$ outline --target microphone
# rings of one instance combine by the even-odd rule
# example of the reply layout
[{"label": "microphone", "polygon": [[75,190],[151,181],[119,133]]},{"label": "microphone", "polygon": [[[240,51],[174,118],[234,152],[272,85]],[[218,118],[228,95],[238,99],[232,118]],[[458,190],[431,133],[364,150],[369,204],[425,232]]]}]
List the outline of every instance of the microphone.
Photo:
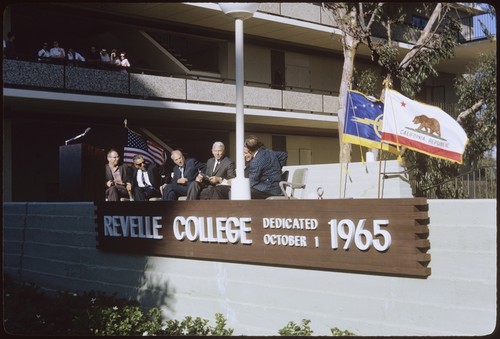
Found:
[{"label": "microphone", "polygon": [[91,128],[89,126],[83,133],[74,137],[70,139],[65,141],[65,145],[69,144],[68,143],[68,142],[73,141],[84,136],[89,132]]}]

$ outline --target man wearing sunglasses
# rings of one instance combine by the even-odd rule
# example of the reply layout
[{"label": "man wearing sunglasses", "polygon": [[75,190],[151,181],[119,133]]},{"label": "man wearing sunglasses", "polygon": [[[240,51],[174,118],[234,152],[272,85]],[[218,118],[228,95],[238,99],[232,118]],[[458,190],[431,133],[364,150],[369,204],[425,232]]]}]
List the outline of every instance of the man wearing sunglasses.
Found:
[{"label": "man wearing sunglasses", "polygon": [[154,197],[161,197],[160,187],[161,185],[161,176],[159,168],[156,164],[147,164],[143,156],[139,154],[134,156],[133,160],[134,164],[132,171],[132,189],[134,201],[146,201]]}]

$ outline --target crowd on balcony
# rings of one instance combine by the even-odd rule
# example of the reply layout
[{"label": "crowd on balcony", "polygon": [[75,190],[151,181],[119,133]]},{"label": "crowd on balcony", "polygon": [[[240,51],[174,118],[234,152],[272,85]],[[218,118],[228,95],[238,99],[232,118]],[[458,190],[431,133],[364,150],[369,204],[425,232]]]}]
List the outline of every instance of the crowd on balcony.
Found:
[{"label": "crowd on balcony", "polygon": [[110,66],[130,67],[130,63],[126,55],[125,51],[118,53],[117,49],[112,49],[110,54],[106,48],[97,49],[96,46],[91,46],[89,52],[85,55],[72,47],[68,47],[67,51],[62,47],[60,47],[58,42],[54,41],[52,46],[50,49],[48,43],[44,42],[41,49],[39,50],[37,55],[38,61],[44,62],[48,61],[52,62],[63,63],[70,65],[81,65],[85,63],[93,67],[99,67],[104,68]]},{"label": "crowd on balcony", "polygon": [[[36,55],[36,59],[40,62],[46,62],[78,66],[87,66],[95,68],[103,68],[130,67],[131,65],[128,59],[125,51],[118,52],[116,48],[111,49],[109,54],[106,48],[97,49],[96,46],[91,46],[88,53],[84,53],[71,46],[66,49],[59,45],[58,41],[54,41],[51,47],[48,42],[44,42]],[[16,51],[15,42],[15,33],[9,32],[6,39],[3,42],[3,57],[7,59],[18,59],[21,55]]]}]

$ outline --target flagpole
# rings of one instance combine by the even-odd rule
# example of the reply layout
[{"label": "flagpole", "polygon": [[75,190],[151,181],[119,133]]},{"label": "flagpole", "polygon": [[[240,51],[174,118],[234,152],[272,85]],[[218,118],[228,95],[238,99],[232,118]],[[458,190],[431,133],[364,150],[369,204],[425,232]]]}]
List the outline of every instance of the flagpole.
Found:
[{"label": "flagpole", "polygon": [[380,192],[381,176],[381,157],[379,153],[379,165],[378,182],[378,192],[377,196],[379,200],[380,198]]},{"label": "flagpole", "polygon": [[[339,144],[340,146],[339,156],[340,154],[340,159],[339,164],[340,162],[339,181],[339,198],[342,198],[342,181],[344,162],[343,142],[341,139]],[[349,100],[349,94],[351,90],[351,84],[352,83],[348,82],[347,87],[347,91],[345,109],[347,110],[347,101]],[[345,132],[346,128],[346,124],[344,121],[342,128],[343,126],[343,131],[342,136]],[[345,116],[347,116],[347,112],[348,111],[345,111]],[[340,137],[340,132],[339,135]]]},{"label": "flagpole", "polygon": [[[344,165],[342,162],[341,168],[340,185],[341,189],[339,193],[339,198],[343,198],[342,190],[343,178],[342,170],[343,170]],[[344,189],[344,196],[345,194],[345,187]]]},{"label": "flagpole", "polygon": [[[386,93],[392,86],[392,82],[390,74],[387,74],[386,78],[383,81],[383,85],[384,89],[382,91],[380,100],[384,100],[384,108],[387,103],[388,102],[385,102]],[[379,163],[378,184],[378,191],[377,195],[379,200],[380,198],[381,192],[380,194],[381,188],[380,189],[381,183],[381,161],[382,163],[381,157],[381,153],[382,149],[380,149],[378,153]]]}]

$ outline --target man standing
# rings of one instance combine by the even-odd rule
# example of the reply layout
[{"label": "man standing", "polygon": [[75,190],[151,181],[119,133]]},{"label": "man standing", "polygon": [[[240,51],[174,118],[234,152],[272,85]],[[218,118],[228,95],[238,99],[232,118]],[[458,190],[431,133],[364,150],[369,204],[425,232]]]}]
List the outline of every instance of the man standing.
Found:
[{"label": "man standing", "polygon": [[154,197],[161,197],[160,187],[161,185],[161,174],[158,166],[154,163],[150,165],[146,163],[144,157],[139,154],[135,155],[133,160],[134,164],[134,168],[132,170],[132,184],[134,201],[146,201]]},{"label": "man standing", "polygon": [[3,53],[5,58],[10,59],[14,59],[16,58],[15,39],[15,34],[12,32],[8,32],[7,36],[7,40],[4,40]]},{"label": "man standing", "polygon": [[44,42],[41,49],[38,52],[38,61],[47,61],[50,57],[50,50],[47,42]]},{"label": "man standing", "polygon": [[236,177],[235,164],[231,159],[225,156],[225,146],[221,141],[216,141],[212,147],[212,151],[213,157],[207,161],[207,169],[206,173],[200,173],[196,178],[196,180],[189,185],[187,193],[187,200],[204,200],[213,199],[215,187],[218,187],[218,199],[228,199],[229,197],[230,185],[220,185],[224,180],[231,179]]},{"label": "man standing", "polygon": [[66,55],[68,62],[68,64],[72,65],[76,65],[81,62],[85,62],[85,58],[78,52],[76,51],[71,47],[70,46]]},{"label": "man standing", "polygon": [[129,193],[132,188],[128,171],[128,166],[124,165],[118,165],[119,159],[120,158],[117,151],[112,149],[107,152],[107,159],[108,163],[105,167],[105,173],[106,187],[105,198],[109,201],[120,201],[120,198],[130,198]]},{"label": "man standing", "polygon": [[185,158],[183,154],[180,150],[174,150],[171,154],[171,158],[176,165],[173,170],[173,176],[170,183],[164,188],[164,192],[161,200],[177,200],[179,196],[186,196],[189,185],[195,180],[199,172],[205,172],[206,168],[206,164],[201,162],[194,158]]},{"label": "man standing", "polygon": [[62,61],[66,58],[66,54],[64,49],[61,47],[59,45],[57,41],[55,41],[53,42],[53,46],[50,50],[50,57],[54,60]]}]

